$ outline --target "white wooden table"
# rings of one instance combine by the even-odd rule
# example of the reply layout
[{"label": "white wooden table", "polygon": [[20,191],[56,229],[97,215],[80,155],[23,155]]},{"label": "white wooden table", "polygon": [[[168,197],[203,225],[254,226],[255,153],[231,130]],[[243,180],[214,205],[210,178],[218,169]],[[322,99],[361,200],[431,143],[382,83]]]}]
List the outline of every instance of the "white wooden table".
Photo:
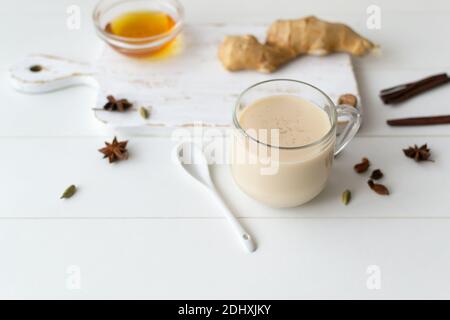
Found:
[{"label": "white wooden table", "polygon": [[[450,298],[450,126],[394,129],[385,125],[386,118],[450,113],[450,87],[443,87],[397,107],[383,106],[377,95],[380,89],[435,73],[450,71],[450,42],[445,39],[450,28],[450,5],[444,1],[378,1],[382,16],[381,30],[366,30],[366,8],[373,2],[356,0],[338,4],[326,0],[309,1],[269,0],[247,1],[228,0],[213,8],[210,1],[185,0],[188,21],[203,22],[269,22],[278,17],[296,17],[308,14],[347,22],[383,47],[383,54],[355,61],[365,112],[364,126],[358,136],[337,160],[329,185],[317,199],[302,207],[289,210],[269,209],[249,199],[235,188],[226,167],[216,166],[213,173],[220,189],[236,213],[258,242],[259,250],[251,256],[242,251],[223,217],[200,190],[186,183],[169,159],[173,142],[167,137],[129,136],[132,159],[110,167],[96,150],[113,135],[93,118],[90,108],[96,98],[95,89],[79,87],[46,95],[24,95],[13,91],[7,81],[6,71],[13,62],[29,53],[42,52],[88,61],[98,54],[102,44],[95,35],[90,17],[94,1],[4,0],[0,6],[2,19],[0,61],[1,78],[0,136],[0,298],[360,298]],[[352,165],[365,155],[386,173],[385,182],[393,192],[389,198],[378,197],[365,186],[365,180],[352,172]],[[417,164],[401,155],[401,148],[426,142],[432,147],[435,163]],[[66,28],[67,7],[74,3],[81,8],[82,21],[79,31]],[[71,183],[81,186],[78,194],[69,201],[60,201],[57,196]],[[340,203],[340,193],[347,188],[353,189],[354,200],[346,207]],[[381,288],[366,285],[379,271],[381,275]]]}]

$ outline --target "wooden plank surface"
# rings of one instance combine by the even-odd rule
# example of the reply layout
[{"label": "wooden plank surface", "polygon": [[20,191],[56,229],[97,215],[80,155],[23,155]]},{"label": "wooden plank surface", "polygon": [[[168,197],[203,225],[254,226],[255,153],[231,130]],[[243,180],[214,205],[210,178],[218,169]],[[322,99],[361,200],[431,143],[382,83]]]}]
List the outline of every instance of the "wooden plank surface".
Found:
[{"label": "wooden plank surface", "polygon": [[[214,173],[227,200],[233,203],[244,224],[257,239],[259,248],[255,255],[245,255],[234,238],[226,222],[217,215],[214,206],[192,188],[186,188],[163,153],[171,148],[170,139],[165,142],[149,137],[131,137],[132,159],[114,168],[99,159],[96,149],[114,135],[92,117],[91,107],[96,103],[96,90],[81,87],[46,95],[25,95],[12,91],[5,75],[10,65],[28,53],[44,52],[87,62],[100,54],[103,46],[94,33],[90,18],[95,1],[77,0],[82,16],[81,29],[69,31],[65,24],[67,6],[74,4],[71,0],[52,1],[7,0],[0,7],[3,24],[12,27],[0,30],[4,50],[0,50],[0,94],[4,100],[0,108],[0,250],[2,258],[0,269],[0,297],[5,298],[278,298],[449,298],[448,214],[449,148],[449,126],[395,129],[387,127],[384,122],[388,117],[448,113],[449,90],[442,88],[397,107],[384,107],[378,97],[379,89],[431,74],[450,70],[448,55],[450,44],[444,37],[450,26],[448,0],[404,1],[380,0],[376,2],[382,11],[382,26],[380,30],[368,30],[366,9],[373,1],[351,0],[336,4],[326,0],[307,1],[271,0],[245,1],[231,0],[221,3],[219,11],[203,0],[185,1],[188,22],[269,23],[278,17],[293,18],[313,13],[324,19],[346,22],[382,46],[382,55],[353,60],[366,115],[364,125],[358,137],[338,160],[329,187],[322,196],[327,201],[308,204],[308,213],[273,212],[251,202],[233,188],[226,168],[217,168]],[[393,196],[387,200],[358,187],[366,182],[351,171],[351,166],[364,154],[386,172],[386,183],[392,188]],[[418,165],[398,153],[408,144],[429,142],[437,162]],[[368,265],[377,265],[381,268],[382,290],[367,290]],[[80,266],[82,285],[81,290],[69,290],[66,285],[70,265]],[[356,191],[354,200],[349,207],[340,206],[338,197],[343,181]],[[59,202],[58,195],[69,183],[80,183],[80,193],[69,202]],[[126,189],[124,200],[115,197],[118,188]],[[173,201],[173,196],[165,187],[178,192],[178,202]],[[139,215],[140,218],[124,218],[124,212]]]},{"label": "wooden plank surface", "polygon": [[[450,221],[446,219],[248,219],[241,220],[255,236],[259,249],[253,254],[244,253],[224,219],[138,219],[134,220],[88,219],[33,219],[29,220],[0,220],[0,249],[2,256],[0,279],[0,295],[4,298],[96,298],[211,299],[271,299],[332,298],[350,299],[431,298],[444,298],[450,295],[448,235]],[[376,266],[380,281],[380,289],[374,289],[366,284],[373,272],[368,266]],[[79,289],[66,284],[72,277],[79,277]]]},{"label": "wooden plank surface", "polygon": [[[388,118],[450,113],[446,102],[450,97],[449,90],[443,87],[423,96],[413,99],[407,104],[396,107],[384,106],[378,96],[380,90],[389,86],[420,78],[431,74],[450,70],[450,66],[446,53],[450,48],[448,42],[438,41],[434,36],[437,30],[446,30],[450,25],[447,15],[450,11],[440,2],[424,10],[429,13],[422,14],[416,5],[407,5],[407,9],[391,11],[395,4],[387,3],[379,6],[389,8],[383,11],[382,29],[378,30],[368,30],[365,25],[364,14],[354,14],[359,10],[365,11],[365,4],[358,3],[347,13],[325,10],[317,5],[316,12],[320,17],[332,20],[344,20],[382,46],[381,54],[353,60],[365,112],[364,124],[359,134],[372,136],[377,135],[450,135],[449,126],[435,126],[423,128],[390,128],[384,123]],[[0,94],[8,100],[8,107],[0,108],[0,136],[68,136],[105,135],[106,129],[93,118],[90,110],[95,103],[97,95],[96,90],[89,88],[75,88],[46,95],[25,95],[12,91],[5,77],[0,83]],[[17,49],[0,51],[0,70],[7,71],[10,65],[28,53],[45,52],[87,62],[102,54],[104,46],[97,40],[89,23],[85,23],[81,29],[73,31],[61,28],[59,41],[65,40],[65,46],[57,46],[51,42],[53,38],[36,36],[28,41],[19,41],[25,32],[24,25],[16,25],[12,15],[5,15],[5,23],[15,25],[20,38],[11,33],[5,36],[5,45]],[[281,7],[277,7],[275,12],[248,16],[249,20],[265,25]],[[47,34],[57,27],[52,19],[36,26],[36,34]],[[83,3],[83,12],[88,19],[91,4]],[[55,13],[57,8],[64,11],[64,4],[60,3],[50,11]],[[412,31],[406,34],[398,25],[410,27]],[[414,34],[420,37],[420,44],[410,37]],[[439,42],[440,50],[429,50]],[[241,20],[228,17],[227,20],[236,23]],[[286,16],[301,15],[294,12],[288,12]],[[213,22],[203,16],[200,21]],[[77,50],[82,43],[84,50]],[[238,91],[246,87],[243,83]],[[278,77],[275,72],[272,77]]]},{"label": "wooden plank surface", "polygon": [[[6,195],[0,202],[0,217],[20,218],[27,217],[89,217],[131,218],[136,217],[185,218],[189,217],[216,218],[222,215],[203,189],[188,179],[171,157],[177,143],[166,138],[145,138],[131,137],[129,144],[130,159],[113,165],[108,163],[97,150],[103,145],[103,139],[99,138],[4,138],[0,139],[0,148],[14,155],[1,159],[0,176],[4,178],[0,186],[0,194]],[[356,138],[337,159],[327,187],[317,198],[305,205],[291,209],[275,209],[267,207],[254,201],[241,192],[233,182],[228,165],[214,165],[212,171],[214,180],[235,214],[240,217],[304,218],[311,217],[378,217],[450,217],[450,201],[447,194],[450,189],[450,148],[450,138],[417,138],[413,137],[395,138]],[[353,165],[359,162],[362,157],[368,157],[372,163],[371,169],[381,168],[386,177],[381,181],[391,189],[390,197],[381,197],[368,189],[367,182],[370,172],[360,176],[353,171]],[[428,143],[431,148],[435,162],[417,163],[403,155],[402,150],[410,145]],[[79,185],[79,191],[71,200],[59,200],[60,195],[69,184]],[[340,196],[345,189],[352,190],[354,200],[347,206],[341,205]]]}]

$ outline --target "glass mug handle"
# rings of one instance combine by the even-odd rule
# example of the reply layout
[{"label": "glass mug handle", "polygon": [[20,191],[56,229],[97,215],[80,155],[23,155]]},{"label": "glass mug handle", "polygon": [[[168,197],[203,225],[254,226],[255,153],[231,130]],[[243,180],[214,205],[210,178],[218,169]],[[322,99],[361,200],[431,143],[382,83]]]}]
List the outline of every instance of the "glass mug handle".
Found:
[{"label": "glass mug handle", "polygon": [[360,110],[352,106],[348,105],[338,105],[336,108],[337,116],[337,120],[348,121],[344,129],[339,135],[336,140],[335,152],[334,155],[337,156],[347,145],[353,138],[356,134],[361,124],[361,114]]}]

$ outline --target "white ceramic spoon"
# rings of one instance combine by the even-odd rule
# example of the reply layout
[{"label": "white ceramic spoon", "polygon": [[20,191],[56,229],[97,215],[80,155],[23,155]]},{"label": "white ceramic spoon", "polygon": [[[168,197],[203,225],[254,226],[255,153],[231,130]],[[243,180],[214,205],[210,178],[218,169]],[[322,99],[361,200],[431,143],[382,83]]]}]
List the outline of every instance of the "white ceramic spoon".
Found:
[{"label": "white ceramic spoon", "polygon": [[203,185],[216,200],[216,201],[220,206],[225,216],[237,234],[241,242],[249,252],[254,252],[256,249],[256,245],[250,235],[243,227],[226,205],[217,190],[211,178],[207,160],[201,148],[190,142],[186,142],[179,145],[177,151],[177,158],[182,168],[188,174]]}]

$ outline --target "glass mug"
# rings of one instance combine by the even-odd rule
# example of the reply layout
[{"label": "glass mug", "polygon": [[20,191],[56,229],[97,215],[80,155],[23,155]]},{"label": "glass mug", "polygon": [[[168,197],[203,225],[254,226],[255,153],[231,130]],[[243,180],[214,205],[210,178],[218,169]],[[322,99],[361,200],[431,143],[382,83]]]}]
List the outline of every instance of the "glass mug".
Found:
[{"label": "glass mug", "polygon": [[[259,201],[273,207],[295,207],[311,200],[323,190],[329,177],[334,156],[341,152],[354,136],[360,127],[361,121],[361,115],[359,110],[353,106],[343,105],[335,106],[331,99],[322,91],[310,84],[300,81],[285,79],[277,79],[260,82],[250,87],[241,93],[236,103],[233,115],[233,141],[231,149],[231,167],[233,178],[237,184],[246,194]],[[241,127],[239,119],[243,111],[254,102],[260,99],[281,95],[298,97],[311,103],[325,112],[330,122],[330,128],[327,133],[318,140],[305,145],[292,146],[286,147],[260,141]],[[338,119],[346,122],[345,126],[337,137],[337,130]],[[276,104],[269,106],[276,109]]]}]

